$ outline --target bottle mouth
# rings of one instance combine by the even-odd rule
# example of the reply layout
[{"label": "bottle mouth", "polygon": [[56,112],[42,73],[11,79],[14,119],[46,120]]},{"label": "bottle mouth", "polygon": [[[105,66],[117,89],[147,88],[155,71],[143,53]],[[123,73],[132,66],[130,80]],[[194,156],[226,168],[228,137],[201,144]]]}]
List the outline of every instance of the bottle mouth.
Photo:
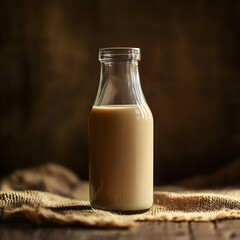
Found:
[{"label": "bottle mouth", "polygon": [[99,61],[130,61],[135,60],[139,61],[141,57],[140,56],[140,48],[124,47],[110,47],[108,48],[100,48],[99,51]]}]

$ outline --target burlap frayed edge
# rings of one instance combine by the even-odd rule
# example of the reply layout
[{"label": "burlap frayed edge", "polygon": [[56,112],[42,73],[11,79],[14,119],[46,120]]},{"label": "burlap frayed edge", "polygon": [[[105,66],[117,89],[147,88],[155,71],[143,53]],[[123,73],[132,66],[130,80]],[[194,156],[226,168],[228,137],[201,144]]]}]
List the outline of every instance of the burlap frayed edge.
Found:
[{"label": "burlap frayed edge", "polygon": [[204,222],[216,220],[231,219],[236,219],[240,218],[240,210],[235,210],[224,209],[214,212],[216,211],[205,213],[207,212],[194,212],[188,213],[184,212],[169,212],[168,214],[159,212],[155,216],[144,214],[132,215],[94,216],[84,216],[78,215],[64,214],[57,213],[51,210],[39,207],[40,208],[33,208],[25,205],[19,208],[11,210],[4,210],[1,215],[1,221],[21,220],[26,220],[29,222],[39,225],[53,224],[65,226],[83,226],[105,228],[123,228],[127,229],[136,227],[139,221],[193,221]]}]

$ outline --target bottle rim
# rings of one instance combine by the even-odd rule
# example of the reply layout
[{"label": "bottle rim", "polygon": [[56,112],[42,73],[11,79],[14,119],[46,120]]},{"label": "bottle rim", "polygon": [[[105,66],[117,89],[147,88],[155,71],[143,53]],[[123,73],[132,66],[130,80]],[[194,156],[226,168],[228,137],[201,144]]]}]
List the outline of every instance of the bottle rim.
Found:
[{"label": "bottle rim", "polygon": [[108,47],[106,48],[100,48],[99,51],[99,61],[103,62],[106,61],[130,61],[135,60],[139,61],[141,57],[140,50],[140,48],[132,47]]}]

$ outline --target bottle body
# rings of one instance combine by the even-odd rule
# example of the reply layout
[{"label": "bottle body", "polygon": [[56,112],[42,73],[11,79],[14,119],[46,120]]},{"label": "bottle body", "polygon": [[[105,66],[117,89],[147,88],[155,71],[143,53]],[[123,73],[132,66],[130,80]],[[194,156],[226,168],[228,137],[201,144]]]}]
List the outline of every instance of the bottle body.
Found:
[{"label": "bottle body", "polygon": [[[103,100],[106,96],[106,92],[100,103],[95,103],[91,111],[89,119],[89,166],[90,188],[90,201],[93,208],[98,208],[116,211],[139,211],[148,209],[152,206],[153,200],[153,119],[152,114],[144,98],[140,102],[141,97],[129,100],[129,96],[125,97],[127,103],[103,104]],[[136,93],[138,87],[141,88],[136,81],[131,87]],[[109,87],[111,79],[107,79],[107,84]],[[115,90],[115,100],[117,94]],[[127,80],[129,87],[129,78]]]}]

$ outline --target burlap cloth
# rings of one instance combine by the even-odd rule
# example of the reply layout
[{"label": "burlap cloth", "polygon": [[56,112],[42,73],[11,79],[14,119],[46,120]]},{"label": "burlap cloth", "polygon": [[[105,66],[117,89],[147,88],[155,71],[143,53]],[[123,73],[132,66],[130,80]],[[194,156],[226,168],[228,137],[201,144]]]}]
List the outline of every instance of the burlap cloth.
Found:
[{"label": "burlap cloth", "polygon": [[138,221],[158,221],[162,220],[175,221],[207,221],[221,219],[229,219],[240,218],[240,189],[233,189],[190,191],[175,187],[166,187],[158,188],[154,193],[154,205],[148,212],[140,214],[128,215],[122,215],[105,211],[91,209],[88,199],[88,183],[80,180],[75,174],[63,167],[55,164],[47,164],[42,166],[29,169],[16,171],[2,180],[0,184],[0,218],[2,222],[29,221],[33,223],[40,224],[81,225],[100,227],[111,227],[128,228],[136,225]]}]

